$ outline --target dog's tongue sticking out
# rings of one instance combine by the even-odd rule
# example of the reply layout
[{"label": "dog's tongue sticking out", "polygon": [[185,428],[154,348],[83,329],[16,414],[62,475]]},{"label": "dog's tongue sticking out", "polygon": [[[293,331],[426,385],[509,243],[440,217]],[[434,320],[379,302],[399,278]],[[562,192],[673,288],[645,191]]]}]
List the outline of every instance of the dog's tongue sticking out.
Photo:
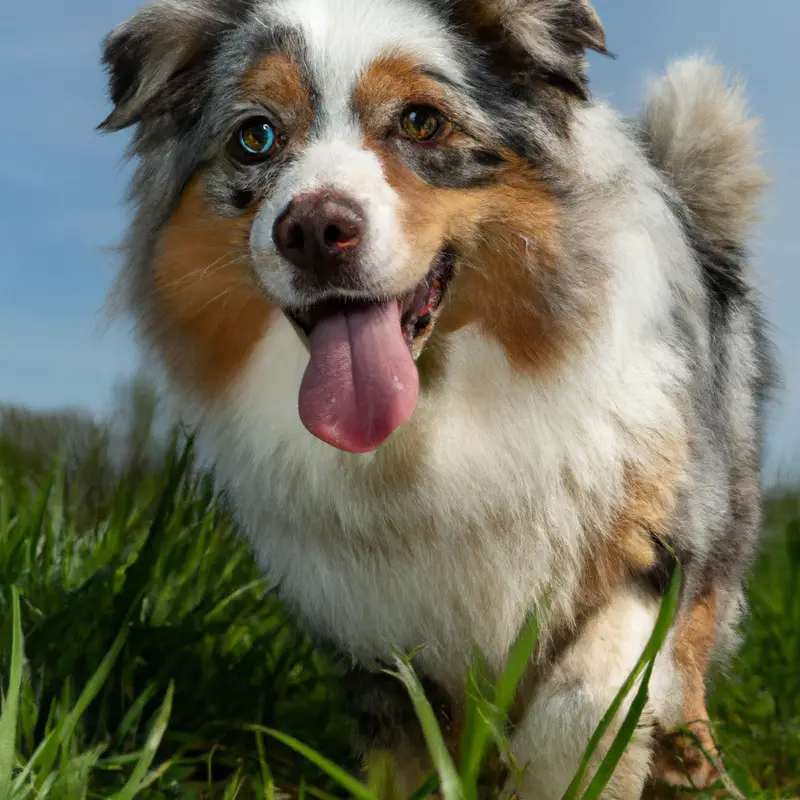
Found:
[{"label": "dog's tongue sticking out", "polygon": [[376,449],[397,428],[410,418],[416,406],[418,394],[418,373],[401,330],[399,305],[396,300],[359,306],[343,306],[319,319],[310,335],[310,360],[300,387],[299,411],[302,422],[310,432],[327,443],[349,452],[362,453]]}]

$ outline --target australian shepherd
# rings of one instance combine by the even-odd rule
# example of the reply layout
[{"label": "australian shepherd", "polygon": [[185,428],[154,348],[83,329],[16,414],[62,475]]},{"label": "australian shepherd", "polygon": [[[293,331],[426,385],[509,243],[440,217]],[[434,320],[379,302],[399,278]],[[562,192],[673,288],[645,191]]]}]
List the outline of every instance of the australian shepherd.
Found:
[{"label": "australian shepherd", "polygon": [[[747,247],[765,177],[740,87],[704,58],[677,62],[651,86],[640,116],[626,120],[589,94],[586,52],[607,53],[604,29],[588,0],[155,0],[113,31],[103,43],[113,109],[100,128],[113,132],[133,126],[132,214],[120,287],[141,341],[212,458],[238,521],[269,578],[314,635],[348,659],[363,687],[359,711],[376,747],[394,751],[402,786],[412,790],[428,768],[418,730],[375,668],[394,652],[421,648],[414,661],[457,730],[465,675],[476,645],[498,671],[528,616],[540,612],[543,635],[517,706],[510,739],[514,758],[526,767],[519,792],[524,798],[559,798],[570,782],[593,730],[649,640],[676,553],[682,565],[681,599],[671,633],[656,663],[645,714],[607,790],[608,798],[638,798],[652,781],[708,786],[721,769],[705,719],[708,669],[732,648],[743,607],[742,584],[758,540],[763,417],[772,363]],[[697,738],[677,735],[688,724]]]}]

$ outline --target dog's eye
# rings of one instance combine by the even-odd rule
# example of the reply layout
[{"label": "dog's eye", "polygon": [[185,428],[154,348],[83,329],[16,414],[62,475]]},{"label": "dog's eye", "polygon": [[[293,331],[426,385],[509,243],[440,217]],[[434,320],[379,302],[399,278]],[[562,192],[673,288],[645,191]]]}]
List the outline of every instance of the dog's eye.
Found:
[{"label": "dog's eye", "polygon": [[265,117],[256,117],[248,120],[240,126],[231,143],[232,152],[239,160],[248,161],[263,159],[273,155],[280,145],[278,134],[272,124]]},{"label": "dog's eye", "polygon": [[444,126],[444,121],[441,115],[435,108],[427,106],[412,106],[405,109],[400,119],[400,126],[402,131],[407,137],[416,141],[430,141],[441,132]]}]

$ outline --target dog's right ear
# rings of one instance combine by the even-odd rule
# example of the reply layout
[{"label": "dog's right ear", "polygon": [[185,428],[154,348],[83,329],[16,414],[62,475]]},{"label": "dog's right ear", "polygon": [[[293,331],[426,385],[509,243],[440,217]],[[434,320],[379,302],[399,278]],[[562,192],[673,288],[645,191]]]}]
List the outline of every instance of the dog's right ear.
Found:
[{"label": "dog's right ear", "polygon": [[490,55],[498,72],[516,80],[533,77],[544,78],[577,98],[589,99],[585,52],[590,50],[607,55],[605,32],[598,16],[589,0],[448,0],[457,20],[464,23],[464,29],[472,32],[486,53]]},{"label": "dog's right ear", "polygon": [[143,8],[127,21],[113,30],[104,40],[102,60],[109,74],[109,94],[114,107],[111,113],[98,127],[103,131],[117,131],[142,121],[145,117],[180,108],[198,88],[194,67],[215,40],[234,21],[229,12],[234,3],[209,0],[156,0]]}]

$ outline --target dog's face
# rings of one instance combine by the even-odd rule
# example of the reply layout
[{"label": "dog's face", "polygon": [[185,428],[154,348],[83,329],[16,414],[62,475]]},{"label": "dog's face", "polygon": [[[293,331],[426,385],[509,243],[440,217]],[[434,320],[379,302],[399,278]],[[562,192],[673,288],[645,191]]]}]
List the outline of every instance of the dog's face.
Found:
[{"label": "dog's face", "polygon": [[212,392],[231,379],[278,308],[308,337],[310,360],[300,392],[299,412],[308,430],[328,442],[355,453],[373,449],[413,413],[419,388],[415,360],[431,336],[474,322],[499,341],[513,361],[537,361],[557,347],[561,335],[547,319],[553,298],[547,294],[564,277],[554,274],[560,235],[558,205],[545,177],[549,156],[568,140],[571,109],[585,99],[584,48],[604,51],[603,29],[584,0],[159,0],[113,32],[104,45],[115,109],[103,125],[110,131],[137,124],[135,146],[142,163],[134,190],[140,206],[134,257],[149,264],[138,272],[140,302],[165,351],[193,350],[190,382]]}]

